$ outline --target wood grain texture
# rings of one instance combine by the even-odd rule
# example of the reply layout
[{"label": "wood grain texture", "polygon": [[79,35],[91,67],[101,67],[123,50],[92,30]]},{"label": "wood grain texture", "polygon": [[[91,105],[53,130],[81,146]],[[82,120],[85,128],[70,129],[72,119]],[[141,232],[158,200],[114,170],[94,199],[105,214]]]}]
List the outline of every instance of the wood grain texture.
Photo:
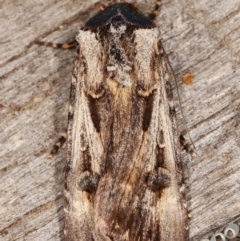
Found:
[{"label": "wood grain texture", "polygon": [[[63,225],[63,177],[62,172],[66,158],[66,147],[62,148],[59,154],[51,160],[47,159],[46,153],[56,139],[59,133],[67,128],[67,103],[75,51],[64,51],[36,46],[32,42],[44,35],[44,40],[63,42],[74,39],[78,29],[94,13],[89,6],[95,1],[69,1],[65,0],[58,2],[52,0],[30,1],[9,0],[1,2],[0,55],[0,133],[0,176],[1,180],[0,195],[0,239],[4,241],[25,240],[61,240]],[[185,168],[188,208],[191,215],[190,223],[190,235],[191,241],[199,240],[210,235],[226,226],[229,222],[240,221],[239,193],[240,187],[239,169],[240,165],[240,55],[239,51],[240,41],[240,2],[236,0],[209,0],[175,0],[171,1],[163,0],[160,15],[157,20],[157,25],[161,27],[163,43],[177,78],[184,114],[193,140],[196,146],[198,157],[192,160],[187,153],[182,152]],[[195,79],[191,85],[184,85],[180,79],[189,68]],[[185,130],[180,112],[178,116],[179,130]],[[147,9],[151,4],[146,2],[142,9]]]}]

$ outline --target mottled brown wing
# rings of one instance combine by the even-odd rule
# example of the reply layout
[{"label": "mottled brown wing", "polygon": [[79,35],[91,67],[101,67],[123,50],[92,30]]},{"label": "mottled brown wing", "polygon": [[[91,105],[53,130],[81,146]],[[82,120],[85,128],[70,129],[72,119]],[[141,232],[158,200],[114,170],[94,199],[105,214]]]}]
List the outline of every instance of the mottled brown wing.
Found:
[{"label": "mottled brown wing", "polygon": [[107,38],[99,39],[100,33],[87,30],[81,30],[78,37],[78,41],[80,45],[80,53],[75,62],[70,102],[68,140],[68,167],[66,171],[66,205],[65,236],[68,241],[84,240],[107,241],[176,241],[187,241],[186,211],[183,205],[183,195],[180,190],[182,183],[182,173],[179,147],[177,141],[175,115],[169,72],[166,60],[159,42],[160,35],[158,28],[138,29],[127,29],[118,25],[111,29]]}]

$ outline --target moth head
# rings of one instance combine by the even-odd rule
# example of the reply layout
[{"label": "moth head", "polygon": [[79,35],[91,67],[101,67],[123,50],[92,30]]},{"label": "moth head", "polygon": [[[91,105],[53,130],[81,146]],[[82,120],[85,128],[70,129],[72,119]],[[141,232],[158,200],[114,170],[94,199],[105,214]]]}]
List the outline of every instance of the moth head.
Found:
[{"label": "moth head", "polygon": [[119,2],[121,3],[116,3],[111,5],[102,7],[100,12],[96,15],[90,19],[89,19],[85,25],[84,29],[88,29],[95,30],[99,28],[103,28],[111,23],[112,24],[119,26],[124,24],[133,26],[133,27],[137,28],[141,27],[142,28],[149,28],[154,27],[154,25],[151,20],[150,20],[141,13],[134,5],[134,4],[123,2]]}]

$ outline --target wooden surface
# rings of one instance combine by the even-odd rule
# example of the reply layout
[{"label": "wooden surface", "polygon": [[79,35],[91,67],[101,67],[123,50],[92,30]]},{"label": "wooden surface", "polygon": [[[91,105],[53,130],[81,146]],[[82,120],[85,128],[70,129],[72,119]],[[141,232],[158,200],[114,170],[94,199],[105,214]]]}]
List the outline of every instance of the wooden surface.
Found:
[{"label": "wooden surface", "polygon": [[[62,131],[66,130],[67,118],[67,106],[73,61],[76,54],[75,51],[64,51],[36,46],[32,43],[41,37],[49,41],[63,42],[74,39],[78,29],[95,12],[89,6],[95,1],[59,1],[47,0],[31,1],[9,0],[0,2],[1,9],[0,48],[0,71],[1,75],[0,88],[0,179],[0,240],[5,241],[23,240],[40,241],[47,240],[56,241],[62,239],[63,217],[63,177],[62,172],[66,158],[66,147],[62,148],[58,155],[51,160],[47,159],[47,152]],[[160,15],[157,19],[157,25],[161,27],[163,44],[176,75],[182,102],[184,115],[198,154],[197,158],[191,159],[188,153],[182,152],[187,190],[188,209],[190,214],[190,241],[200,240],[204,237],[208,237],[216,231],[221,230],[230,222],[237,221],[240,225],[240,177],[239,173],[240,163],[240,6],[239,0],[171,0],[163,0]],[[189,70],[195,77],[191,85],[182,84],[181,78]],[[180,112],[178,116],[179,130],[185,130]],[[144,10],[149,9],[150,1],[145,3]]]}]

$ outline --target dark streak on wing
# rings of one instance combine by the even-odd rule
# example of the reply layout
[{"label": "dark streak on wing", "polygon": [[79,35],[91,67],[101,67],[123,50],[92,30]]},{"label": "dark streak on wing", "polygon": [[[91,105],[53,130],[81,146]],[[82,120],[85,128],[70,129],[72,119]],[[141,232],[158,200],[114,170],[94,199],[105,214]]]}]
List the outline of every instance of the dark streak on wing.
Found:
[{"label": "dark streak on wing", "polygon": [[100,132],[100,118],[99,118],[97,105],[98,103],[98,99],[91,97],[93,96],[88,95],[88,102],[90,110],[91,118],[93,122],[94,126],[95,127],[97,132]]},{"label": "dark streak on wing", "polygon": [[163,167],[164,161],[164,148],[160,148],[157,144],[156,149],[156,161],[157,159],[156,168],[155,166],[156,170],[158,167]]},{"label": "dark streak on wing", "polygon": [[173,98],[172,87],[169,81],[166,81],[165,85],[166,91],[167,96],[168,100],[173,100]]},{"label": "dark streak on wing", "polygon": [[143,116],[143,120],[142,127],[143,131],[147,131],[150,124],[151,119],[152,115],[153,104],[154,98],[154,92],[152,93],[147,97],[144,97],[145,103]]}]

